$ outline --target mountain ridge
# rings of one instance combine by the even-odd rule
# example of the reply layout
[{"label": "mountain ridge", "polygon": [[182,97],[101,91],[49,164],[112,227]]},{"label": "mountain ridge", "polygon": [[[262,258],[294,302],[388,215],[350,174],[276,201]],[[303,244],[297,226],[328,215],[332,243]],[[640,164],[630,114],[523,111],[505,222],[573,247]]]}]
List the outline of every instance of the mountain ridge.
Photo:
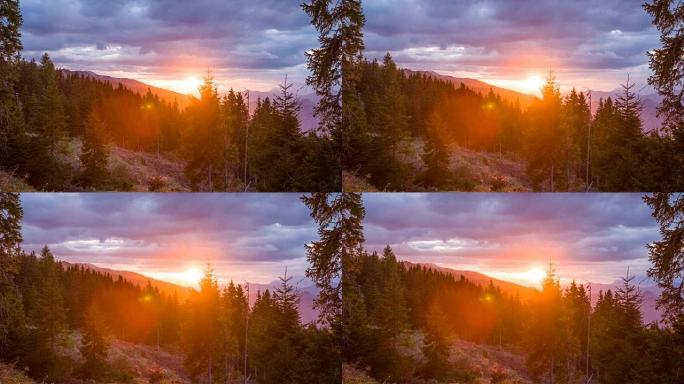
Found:
[{"label": "mountain ridge", "polygon": [[[109,83],[116,87],[120,84],[131,91],[141,95],[145,95],[148,89],[163,101],[170,104],[177,102],[180,109],[183,110],[192,104],[197,98],[190,94],[184,94],[164,88],[154,86],[138,80],[127,78],[122,78],[102,75],[92,71],[75,71],[63,68],[59,70],[63,73],[83,76]],[[308,93],[300,94],[296,93],[296,96],[300,103],[301,108],[299,112],[300,125],[303,132],[307,132],[316,128],[318,124],[318,120],[314,115],[314,108],[317,103],[318,97],[313,93]],[[264,99],[267,97],[273,100],[280,91],[279,88],[275,87],[269,91],[258,91],[250,90],[249,110],[252,114],[256,108],[258,99]]]},{"label": "mountain ridge", "polygon": [[[97,272],[108,274],[116,280],[119,276],[127,281],[142,288],[146,286],[148,282],[162,293],[171,296],[176,294],[180,302],[187,300],[196,291],[194,288],[184,286],[167,281],[150,277],[146,275],[136,272],[124,270],[118,270],[99,266],[89,263],[71,263],[64,261],[58,261],[63,268],[73,266],[77,266]],[[316,320],[318,316],[318,311],[314,309],[314,300],[317,295],[318,291],[313,285],[308,285],[301,287],[297,286],[296,288],[300,296],[299,310],[301,319],[303,323],[308,323]],[[256,300],[258,292],[262,293],[267,289],[272,292],[279,284],[279,280],[275,280],[267,284],[250,283],[249,301],[250,307]]]},{"label": "mountain ridge", "polygon": [[[430,263],[414,263],[407,261],[400,262],[406,266],[422,266],[437,271],[449,274],[458,279],[462,276],[471,282],[477,285],[486,286],[491,281],[495,287],[499,287],[504,293],[518,295],[522,300],[526,300],[530,299],[540,292],[535,288],[527,287],[504,280],[494,278],[479,272],[463,270],[458,270],[451,268],[443,267]],[[656,301],[660,294],[660,289],[656,286],[642,286],[638,284],[639,290],[642,296],[642,303],[640,307],[644,323],[651,323],[660,321],[661,314],[656,305]],[[598,283],[592,283],[592,294],[591,299],[592,305],[596,305],[600,291],[605,292],[610,289],[614,293],[620,286],[622,282],[618,280],[610,284]],[[565,284],[562,288],[566,288],[570,284]]]}]

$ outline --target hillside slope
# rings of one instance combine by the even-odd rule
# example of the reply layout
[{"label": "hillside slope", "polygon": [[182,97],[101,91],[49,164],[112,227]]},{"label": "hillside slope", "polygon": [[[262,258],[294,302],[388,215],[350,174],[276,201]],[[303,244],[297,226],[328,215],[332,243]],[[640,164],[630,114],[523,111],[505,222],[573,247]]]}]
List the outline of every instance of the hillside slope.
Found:
[{"label": "hillside slope", "polygon": [[66,69],[61,69],[62,72],[66,74],[75,74],[111,83],[115,88],[120,84],[130,90],[139,94],[144,95],[149,90],[156,95],[162,100],[169,103],[177,102],[179,107],[181,110],[187,107],[195,97],[191,95],[186,95],[166,89],[153,86],[137,80],[126,78],[120,78],[103,75],[90,71],[73,71]]},{"label": "hillside slope", "polygon": [[190,296],[194,290],[193,288],[182,286],[168,282],[152,278],[135,272],[118,270],[102,267],[87,263],[71,263],[64,261],[60,261],[60,264],[64,267],[75,265],[97,272],[111,275],[114,279],[118,279],[119,276],[125,280],[137,286],[144,287],[149,283],[163,293],[167,295],[172,295],[177,294],[180,301],[182,302]]},{"label": "hillside slope", "polygon": [[527,300],[535,296],[538,292],[535,288],[527,287],[507,281],[497,279],[475,271],[457,270],[445,267],[441,267],[437,265],[429,263],[414,263],[406,261],[402,261],[402,264],[406,266],[421,266],[428,269],[437,271],[454,276],[455,279],[459,279],[462,276],[474,284],[482,286],[486,286],[491,282],[494,286],[499,288],[504,293],[514,296],[518,295],[523,300]]},{"label": "hillside slope", "polygon": [[420,73],[434,78],[452,83],[456,87],[460,87],[462,83],[468,88],[474,91],[485,95],[491,90],[498,95],[504,100],[510,103],[519,102],[522,109],[526,109],[536,98],[535,96],[526,94],[505,88],[498,87],[477,79],[467,78],[459,78],[447,75],[440,74],[433,71],[415,71],[407,69],[403,69],[407,74]]}]

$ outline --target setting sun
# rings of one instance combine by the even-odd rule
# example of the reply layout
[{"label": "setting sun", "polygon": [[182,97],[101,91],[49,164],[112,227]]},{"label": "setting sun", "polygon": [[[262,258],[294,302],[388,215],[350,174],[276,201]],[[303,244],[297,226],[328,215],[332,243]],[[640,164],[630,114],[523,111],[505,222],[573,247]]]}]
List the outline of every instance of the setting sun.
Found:
[{"label": "setting sun", "polygon": [[539,268],[533,268],[526,272],[525,275],[526,279],[536,284],[540,283],[544,278],[546,276],[546,272],[543,270]]},{"label": "setting sun", "polygon": [[201,80],[195,76],[188,76],[183,80],[179,81],[177,87],[178,91],[185,94],[191,94],[196,93],[201,83]]},{"label": "setting sun", "polygon": [[544,81],[541,77],[536,75],[531,75],[533,76],[530,76],[526,79],[522,81],[521,85],[522,89],[523,87],[527,92],[534,93],[538,92],[544,83]]},{"label": "setting sun", "polygon": [[190,268],[184,272],[180,277],[188,283],[195,284],[199,282],[202,278],[204,274],[199,268],[198,268],[192,267],[194,268]]}]

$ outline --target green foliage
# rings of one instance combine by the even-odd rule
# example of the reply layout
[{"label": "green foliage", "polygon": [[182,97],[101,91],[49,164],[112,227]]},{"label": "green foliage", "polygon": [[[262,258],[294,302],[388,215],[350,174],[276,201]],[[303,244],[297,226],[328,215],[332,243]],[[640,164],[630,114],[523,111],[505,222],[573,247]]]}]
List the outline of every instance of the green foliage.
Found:
[{"label": "green foliage", "polygon": [[658,111],[665,119],[665,126],[672,131],[679,131],[684,130],[684,29],[684,4],[670,0],[653,0],[644,4],[644,8],[652,18],[653,23],[660,33],[661,47],[649,51],[650,67],[653,73],[648,82],[655,87],[658,92],[664,98]]},{"label": "green foliage", "polygon": [[106,140],[104,123],[96,112],[92,112],[89,116],[86,125],[82,152],[80,159],[84,166],[84,170],[81,177],[85,185],[91,186],[97,189],[100,186],[108,179]]},{"label": "green foliage", "polygon": [[88,378],[97,378],[102,376],[107,366],[106,358],[109,341],[109,331],[104,316],[97,303],[91,303],[86,311],[83,326],[83,336],[82,345],[80,350],[85,362],[80,369],[81,376]]},{"label": "green foliage", "polygon": [[663,291],[657,303],[664,313],[664,319],[673,324],[684,318],[684,297],[682,293],[684,285],[683,281],[684,277],[684,195],[680,194],[656,193],[649,196],[644,197],[644,201],[653,209],[652,215],[658,224],[661,238],[647,245],[652,266],[648,271],[648,275],[655,280]]}]

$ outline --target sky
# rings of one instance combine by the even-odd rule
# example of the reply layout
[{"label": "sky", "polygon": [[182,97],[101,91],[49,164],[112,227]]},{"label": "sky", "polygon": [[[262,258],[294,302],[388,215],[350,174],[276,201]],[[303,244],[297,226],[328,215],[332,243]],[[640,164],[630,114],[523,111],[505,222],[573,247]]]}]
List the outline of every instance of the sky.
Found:
[{"label": "sky", "polygon": [[[302,0],[196,0],[191,2],[152,0],[22,0],[24,57],[38,57],[46,50],[58,65],[72,70],[91,70],[102,74],[132,78],[185,93],[192,92],[209,67],[223,90],[230,88],[266,91],[275,87],[287,74],[290,81],[303,86],[307,74],[304,52],[317,46],[316,32],[299,6]],[[641,6],[643,0],[585,0],[564,2],[553,0],[453,0],[366,0],[362,3],[367,21],[365,31],[366,57],[379,58],[390,51],[400,66],[418,70],[433,70],[443,74],[476,78],[527,93],[536,93],[541,81],[551,68],[565,89],[571,86],[609,91],[625,81],[628,73],[639,84],[644,84],[649,72],[645,52],[658,46],[658,36]]]},{"label": "sky", "polygon": [[[86,193],[82,194],[26,193],[22,195],[24,249],[37,251],[47,243],[58,259],[138,272],[156,278],[190,286],[209,260],[223,283],[229,280],[269,284],[288,267],[288,274],[303,278],[306,267],[304,244],[317,240],[316,227],[298,194],[204,194]],[[628,266],[632,275],[644,276],[649,266],[645,244],[658,239],[658,229],[640,194],[602,194],[390,193],[381,194],[370,193],[362,195],[367,213],[364,221],[367,250],[380,252],[389,243],[399,259],[481,272],[494,277],[530,286],[537,284],[535,271],[543,271],[551,261],[565,282],[575,278],[578,282],[611,283],[625,274]]]},{"label": "sky", "polygon": [[610,91],[625,81],[628,73],[639,84],[644,85],[649,74],[646,52],[659,46],[658,34],[642,8],[643,0],[578,0],[568,1],[546,0],[453,0],[365,0],[364,5],[367,22],[365,31],[366,57],[380,58],[389,51],[400,66],[418,70],[433,70],[439,73],[461,77],[474,77],[493,84],[529,93],[536,93],[542,81],[551,69],[564,89],[573,86],[582,89]]},{"label": "sky", "polygon": [[470,270],[529,286],[538,286],[538,279],[552,262],[563,283],[574,279],[578,282],[611,283],[625,275],[629,266],[631,275],[644,276],[649,266],[646,244],[659,238],[658,228],[640,194],[597,194],[453,193],[399,194],[364,194],[367,217],[365,223],[366,249],[381,252],[387,243],[394,249],[398,258],[418,263],[431,263],[460,270]]},{"label": "sky", "polygon": [[307,209],[295,194],[198,194],[96,193],[69,194],[51,193],[27,193],[21,195],[24,216],[23,225],[24,249],[38,251],[47,244],[58,259],[70,262],[89,263],[102,267],[138,272],[148,276],[188,286],[194,285],[209,261],[222,284],[230,281],[268,284],[284,274],[286,267],[289,274],[302,279],[307,266],[304,244],[315,239],[316,231]]},{"label": "sky", "polygon": [[317,46],[316,32],[309,24],[307,15],[300,9],[301,0],[195,0],[191,2],[170,0],[20,0],[24,22],[23,30],[24,57],[39,57],[47,51],[59,66],[74,70],[88,70],[112,76],[134,78],[151,84],[185,93],[192,93],[209,68],[223,91],[229,88],[268,91],[276,87],[288,74],[288,81],[303,86],[307,75],[304,52]]}]

